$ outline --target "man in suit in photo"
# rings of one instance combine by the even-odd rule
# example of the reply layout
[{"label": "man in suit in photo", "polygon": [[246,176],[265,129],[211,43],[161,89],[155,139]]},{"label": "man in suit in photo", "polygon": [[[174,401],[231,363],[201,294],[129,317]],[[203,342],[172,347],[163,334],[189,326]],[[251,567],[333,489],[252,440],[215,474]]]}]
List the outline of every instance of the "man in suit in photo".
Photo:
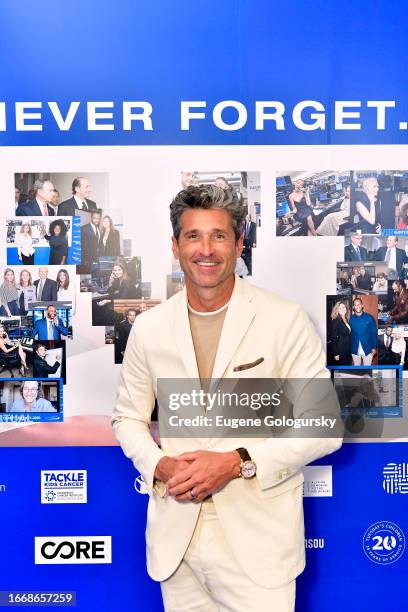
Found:
[{"label": "man in suit in photo", "polygon": [[[329,379],[320,340],[306,314],[298,305],[250,285],[234,274],[236,260],[243,248],[243,211],[235,192],[212,185],[188,186],[177,195],[171,204],[173,254],[179,261],[185,277],[185,288],[168,300],[137,317],[127,343],[112,423],[123,450],[143,476],[150,496],[146,534],[148,572],[153,579],[160,581],[166,610],[238,610],[293,612],[295,599],[295,578],[304,568],[305,560],[302,500],[302,466],[339,448],[342,436],[336,427],[332,438],[268,438],[257,437],[245,438],[192,436],[161,437],[161,448],[157,445],[150,432],[151,416],[161,379],[200,381],[204,389],[216,389],[220,381],[231,379]],[[326,395],[320,406],[322,410],[338,416],[338,400]],[[294,400],[293,415],[307,414],[305,403]],[[165,418],[167,404],[158,400],[160,420]]]},{"label": "man in suit in photo", "polygon": [[378,363],[381,365],[398,365],[399,361],[399,357],[392,349],[394,339],[393,334],[393,326],[386,326],[385,333],[378,336]]},{"label": "man in suit in photo", "polygon": [[91,185],[89,180],[85,177],[77,177],[73,180],[72,187],[72,192],[73,196],[69,199],[59,204],[58,214],[62,216],[73,216],[77,210],[91,211],[97,209],[96,203],[89,198],[91,191]]},{"label": "man in suit in photo", "polygon": [[363,238],[362,234],[355,233],[351,235],[351,243],[345,247],[344,252],[344,261],[348,262],[365,261],[369,260],[367,250],[361,246]]},{"label": "man in suit in photo", "polygon": [[54,187],[51,181],[47,180],[37,179],[34,184],[35,196],[32,200],[23,203],[18,206],[16,212],[16,216],[54,216],[55,212],[52,202],[54,195]]},{"label": "man in suit in photo", "polygon": [[90,274],[92,263],[97,262],[99,257],[101,234],[100,228],[101,216],[101,212],[97,210],[91,212],[90,222],[81,227],[81,265],[78,267],[81,274]]},{"label": "man in suit in photo", "polygon": [[32,335],[34,340],[37,336],[39,341],[52,340],[61,340],[61,336],[68,336],[68,329],[57,316],[56,309],[54,305],[49,305],[47,308],[45,317],[36,321],[34,325]]},{"label": "man in suit in photo", "polygon": [[48,378],[50,374],[54,374],[57,372],[61,365],[60,359],[56,356],[54,364],[52,366],[46,361],[47,349],[44,344],[38,344],[35,348],[35,352],[33,364],[33,374],[34,378]]},{"label": "man in suit in photo", "polygon": [[251,220],[251,216],[249,213],[246,215],[245,222],[243,227],[244,243],[244,247],[248,247],[252,248],[256,247],[256,223]]},{"label": "man in suit in photo", "polygon": [[136,319],[137,313],[136,308],[131,308],[127,311],[125,319],[120,322],[117,327],[116,333],[115,344],[115,363],[122,363],[123,357],[125,351],[128,338],[131,330]]},{"label": "man in suit in photo", "polygon": [[378,248],[375,252],[373,259],[376,261],[380,261],[387,262],[388,266],[388,279],[393,280],[402,278],[403,265],[408,262],[408,259],[405,250],[397,247],[398,241],[398,236],[388,236],[386,240],[386,246]]},{"label": "man in suit in photo", "polygon": [[57,282],[53,280],[48,278],[48,267],[39,267],[38,272],[39,278],[33,282],[36,289],[36,301],[46,301],[48,302],[57,301],[57,297],[58,291],[57,286]]}]

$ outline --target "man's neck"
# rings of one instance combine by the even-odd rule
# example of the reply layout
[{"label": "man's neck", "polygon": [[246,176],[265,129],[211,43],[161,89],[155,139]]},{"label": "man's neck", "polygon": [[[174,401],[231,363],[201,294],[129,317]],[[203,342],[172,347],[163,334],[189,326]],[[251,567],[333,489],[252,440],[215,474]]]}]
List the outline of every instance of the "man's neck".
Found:
[{"label": "man's neck", "polygon": [[37,195],[35,199],[37,200],[37,203],[41,206],[39,207],[44,207],[44,205],[48,205],[47,204],[46,200],[45,200],[38,195]]},{"label": "man's neck", "polygon": [[234,286],[235,280],[235,276],[232,276],[229,280],[222,285],[215,287],[206,288],[198,287],[192,284],[186,278],[186,286],[188,302],[193,309],[199,312],[212,312],[220,309],[230,301]]}]

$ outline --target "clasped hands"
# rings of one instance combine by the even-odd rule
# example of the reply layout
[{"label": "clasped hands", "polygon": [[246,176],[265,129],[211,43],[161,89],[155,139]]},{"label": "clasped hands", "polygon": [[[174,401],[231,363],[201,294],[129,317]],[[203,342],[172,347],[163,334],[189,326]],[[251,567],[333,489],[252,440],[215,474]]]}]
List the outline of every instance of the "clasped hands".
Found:
[{"label": "clasped hands", "polygon": [[240,468],[241,460],[238,451],[219,452],[199,450],[192,452],[186,452],[174,457],[163,457],[156,466],[155,477],[166,484],[166,495],[174,497],[178,501],[187,501],[198,503],[222,488],[231,480],[240,476]]}]

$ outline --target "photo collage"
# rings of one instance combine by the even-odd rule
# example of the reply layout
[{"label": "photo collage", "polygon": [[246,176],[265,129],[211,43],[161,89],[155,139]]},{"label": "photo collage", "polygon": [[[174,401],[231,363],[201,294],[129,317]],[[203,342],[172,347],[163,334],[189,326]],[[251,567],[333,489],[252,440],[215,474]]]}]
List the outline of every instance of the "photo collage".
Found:
[{"label": "photo collage", "polygon": [[336,264],[336,295],[326,296],[327,364],[332,372],[336,387],[344,386],[342,409],[346,415],[359,413],[375,417],[401,415],[401,387],[402,371],[408,369],[408,171],[329,171],[316,172],[282,171],[276,176],[276,236],[342,236],[344,241],[344,259]]}]

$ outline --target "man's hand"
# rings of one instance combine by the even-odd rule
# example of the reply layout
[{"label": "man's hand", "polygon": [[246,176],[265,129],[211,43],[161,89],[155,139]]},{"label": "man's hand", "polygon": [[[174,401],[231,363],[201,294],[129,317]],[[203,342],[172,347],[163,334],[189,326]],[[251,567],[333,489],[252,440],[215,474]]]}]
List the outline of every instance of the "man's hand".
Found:
[{"label": "man's hand", "polygon": [[[177,463],[183,463],[183,469],[169,479],[167,483],[168,489],[168,495],[174,496],[179,501],[188,501],[201,502],[208,496],[224,487],[228,482],[234,478],[239,477],[240,473],[240,469],[241,459],[237,451],[223,452],[215,452],[199,450],[194,452],[184,453],[174,458]],[[194,498],[190,494],[193,488]],[[184,465],[188,461],[187,467]]]},{"label": "man's hand", "polygon": [[163,482],[167,484],[168,480],[184,469],[189,465],[187,461],[176,461],[174,457],[165,456],[160,459],[156,467],[154,474],[154,478]]}]

